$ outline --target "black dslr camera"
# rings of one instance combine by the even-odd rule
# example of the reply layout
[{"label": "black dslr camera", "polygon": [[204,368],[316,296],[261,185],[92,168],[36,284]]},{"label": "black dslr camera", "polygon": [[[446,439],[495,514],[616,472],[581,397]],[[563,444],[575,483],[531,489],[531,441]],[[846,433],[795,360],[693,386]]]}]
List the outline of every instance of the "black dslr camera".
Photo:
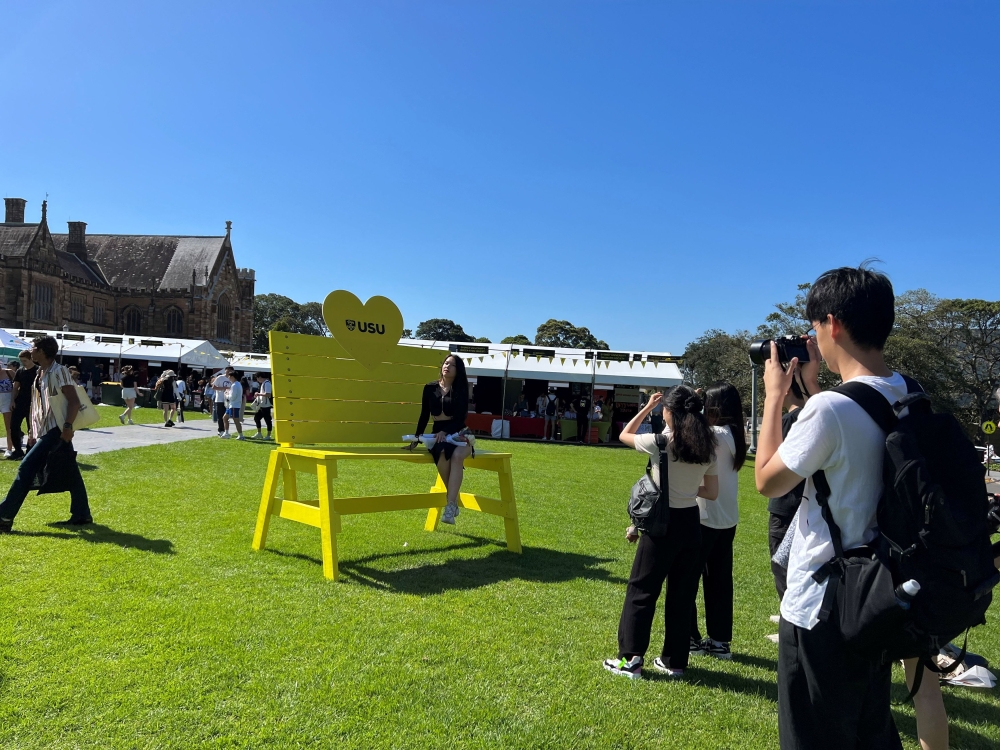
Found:
[{"label": "black dslr camera", "polygon": [[[782,365],[786,365],[794,358],[798,358],[799,364],[810,360],[805,338],[799,336],[787,335],[773,339],[777,347],[779,361]],[[761,366],[771,355],[771,339],[764,339],[752,342],[749,351],[750,361]]]}]

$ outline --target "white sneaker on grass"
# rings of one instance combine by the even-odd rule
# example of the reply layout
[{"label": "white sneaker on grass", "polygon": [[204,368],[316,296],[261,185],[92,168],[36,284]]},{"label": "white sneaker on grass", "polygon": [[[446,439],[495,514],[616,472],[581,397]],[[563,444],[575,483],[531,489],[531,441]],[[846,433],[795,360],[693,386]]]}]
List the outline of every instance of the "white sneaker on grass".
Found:
[{"label": "white sneaker on grass", "polygon": [[219,437],[223,439],[227,439],[230,438],[230,434],[227,432],[223,433],[219,433]]},{"label": "white sneaker on grass", "polygon": [[122,414],[118,417],[122,425],[126,424],[125,423],[125,418],[124,414]]},{"label": "white sneaker on grass", "polygon": [[247,439],[246,438],[243,434],[239,434],[236,439],[236,440],[240,441],[244,441]]},{"label": "white sneaker on grass", "polygon": [[677,669],[669,667],[663,662],[661,657],[655,657],[653,661],[653,666],[655,670],[670,677],[683,677],[685,669]]},{"label": "white sneaker on grass", "polygon": [[627,677],[631,679],[640,679],[642,675],[643,658],[640,656],[634,656],[627,660],[621,657],[617,658],[604,660],[603,667],[608,671],[614,674]]},{"label": "white sneaker on grass", "polygon": [[775,633],[776,634],[771,634],[764,636],[773,643],[777,644],[779,641],[779,634]]},{"label": "white sneaker on grass", "polygon": [[768,618],[771,623],[778,624],[780,623],[780,615],[772,615]]},{"label": "white sneaker on grass", "polygon": [[263,437],[262,433],[259,431],[252,436],[252,439],[262,439]]}]

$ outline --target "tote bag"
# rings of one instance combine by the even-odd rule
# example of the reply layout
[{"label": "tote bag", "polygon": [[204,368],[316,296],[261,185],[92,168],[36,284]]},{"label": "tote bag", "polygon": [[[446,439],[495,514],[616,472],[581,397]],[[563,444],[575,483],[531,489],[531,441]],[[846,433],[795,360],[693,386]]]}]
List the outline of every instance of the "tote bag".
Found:
[{"label": "tote bag", "polygon": [[[85,389],[77,383],[75,389],[80,402],[80,407],[76,417],[73,422],[74,431],[84,429],[98,423],[100,416],[95,407],[87,395]],[[59,426],[65,425],[68,405],[66,398],[61,391],[49,397],[49,404]]]}]

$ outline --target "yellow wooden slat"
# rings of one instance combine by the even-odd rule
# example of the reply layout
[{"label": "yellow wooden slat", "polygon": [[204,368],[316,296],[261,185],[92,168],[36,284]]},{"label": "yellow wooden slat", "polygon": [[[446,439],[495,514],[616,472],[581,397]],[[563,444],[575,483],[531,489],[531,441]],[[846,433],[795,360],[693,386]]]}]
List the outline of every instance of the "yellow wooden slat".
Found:
[{"label": "yellow wooden slat", "polygon": [[[447,501],[446,493],[438,492],[408,494],[338,498],[333,500],[336,513],[343,515],[349,515],[440,507],[444,507]],[[503,504],[498,500],[469,493],[460,493],[461,507],[499,516],[504,516]]]},{"label": "yellow wooden slat", "polygon": [[309,399],[289,399],[280,397],[275,399],[275,419],[288,421],[359,422],[409,422],[415,426],[420,413],[420,404],[383,403],[368,401],[344,401]]},{"label": "yellow wooden slat", "polygon": [[434,379],[430,377],[422,383],[392,383],[311,377],[283,376],[279,375],[272,379],[273,394],[277,397],[314,398],[325,398],[343,400],[368,400],[420,404],[424,384]]},{"label": "yellow wooden slat", "polygon": [[319,528],[321,524],[320,517],[320,510],[318,504],[309,504],[298,501],[285,500],[281,505],[280,517]]},{"label": "yellow wooden slat", "polygon": [[298,444],[355,442],[360,443],[398,443],[402,448],[401,435],[412,433],[415,428],[415,423],[376,423],[372,424],[343,422],[296,422],[279,420],[274,423],[276,430],[275,435],[277,442]]},{"label": "yellow wooden slat", "polygon": [[438,374],[437,366],[425,366],[410,364],[385,364],[370,370],[354,360],[328,358],[295,354],[272,354],[272,367],[274,375],[291,375],[365,381],[425,384],[435,379]]},{"label": "yellow wooden slat", "polygon": [[[301,354],[315,356],[354,359],[334,338],[271,331],[269,335],[271,354]],[[388,363],[440,366],[448,352],[441,350],[422,349],[397,345],[387,352],[384,361]]]}]

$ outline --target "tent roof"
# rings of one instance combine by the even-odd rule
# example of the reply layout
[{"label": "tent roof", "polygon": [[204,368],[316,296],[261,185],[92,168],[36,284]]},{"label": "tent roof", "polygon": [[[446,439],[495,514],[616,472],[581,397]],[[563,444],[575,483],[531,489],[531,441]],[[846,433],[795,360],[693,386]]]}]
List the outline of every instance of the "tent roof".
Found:
[{"label": "tent roof", "polygon": [[399,344],[424,348],[439,349],[443,352],[452,351],[465,360],[468,375],[478,377],[486,376],[555,381],[589,383],[593,381],[596,385],[624,385],[666,387],[680,384],[683,380],[676,358],[665,352],[610,352],[552,347],[493,344],[461,344],[403,339]]},{"label": "tent roof", "polygon": [[110,335],[67,331],[4,329],[9,333],[29,340],[38,334],[50,335],[58,339],[63,353],[75,356],[158,361],[169,363],[180,361],[188,366],[200,368],[224,367],[229,363],[209,341],[185,339],[123,335]]}]

